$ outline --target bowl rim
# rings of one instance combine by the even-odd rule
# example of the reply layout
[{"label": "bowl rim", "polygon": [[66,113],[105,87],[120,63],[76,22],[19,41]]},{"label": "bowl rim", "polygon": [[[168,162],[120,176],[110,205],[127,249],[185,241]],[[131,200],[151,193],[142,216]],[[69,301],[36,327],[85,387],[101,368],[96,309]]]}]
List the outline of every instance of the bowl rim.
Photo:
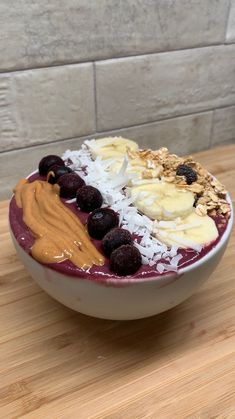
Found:
[{"label": "bowl rim", "polygon": [[[230,205],[231,209],[231,213],[225,230],[221,238],[216,245],[203,256],[201,258],[185,267],[179,268],[177,272],[170,271],[159,275],[145,278],[140,277],[134,278],[130,276],[122,277],[110,277],[105,279],[93,280],[87,278],[83,278],[75,275],[71,275],[64,273],[58,271],[52,267],[42,264],[37,261],[29,254],[25,250],[18,242],[13,231],[11,227],[11,223],[9,221],[9,228],[17,242],[24,252],[29,255],[34,262],[38,263],[48,269],[52,270],[58,274],[61,275],[67,276],[76,280],[80,279],[84,281],[85,280],[99,284],[104,285],[124,286],[158,281],[159,284],[166,281],[168,282],[176,279],[180,279],[184,274],[196,269],[214,257],[214,256],[223,246],[228,240],[232,230],[234,218],[234,210],[232,200],[230,195],[227,191],[226,199]],[[38,172],[38,169],[29,174],[26,178],[27,179]],[[15,194],[12,194],[9,204],[13,198]]]}]

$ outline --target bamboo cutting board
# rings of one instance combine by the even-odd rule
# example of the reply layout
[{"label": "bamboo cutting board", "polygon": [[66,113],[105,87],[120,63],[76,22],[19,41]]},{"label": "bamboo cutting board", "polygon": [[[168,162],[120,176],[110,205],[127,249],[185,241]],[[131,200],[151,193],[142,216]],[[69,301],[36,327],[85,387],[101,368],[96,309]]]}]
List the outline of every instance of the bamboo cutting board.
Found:
[{"label": "bamboo cutting board", "polygon": [[[87,317],[66,308],[49,297],[31,279],[16,256],[8,231],[7,220],[8,202],[1,202],[0,208],[0,418],[47,418],[51,419],[66,418],[79,419],[102,418],[118,419],[167,418],[171,419],[194,418],[235,418],[235,238],[233,234],[222,262],[207,283],[191,298],[174,309],[152,318],[128,322],[105,321]],[[226,185],[235,201],[235,145],[196,154],[197,159],[201,162]]]}]

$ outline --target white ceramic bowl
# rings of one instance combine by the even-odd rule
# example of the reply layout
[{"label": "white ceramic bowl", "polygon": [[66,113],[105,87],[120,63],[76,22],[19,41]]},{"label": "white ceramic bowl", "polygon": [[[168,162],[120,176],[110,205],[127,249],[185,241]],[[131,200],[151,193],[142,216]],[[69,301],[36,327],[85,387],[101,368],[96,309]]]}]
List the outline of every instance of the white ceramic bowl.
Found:
[{"label": "white ceramic bowl", "polygon": [[[206,281],[218,264],[226,248],[232,228],[233,220],[233,210],[226,229],[226,230],[217,245],[203,257],[194,263],[186,267],[179,270],[177,274],[167,274],[145,279],[136,279],[132,280],[128,277],[113,281],[106,284],[82,278],[75,277],[60,273],[39,263],[26,253],[18,243],[11,229],[12,239],[19,257],[27,270],[40,287],[44,290],[51,296],[68,307],[81,313],[100,318],[116,320],[126,320],[137,319],[155,315],[171,308],[182,302],[192,295],[202,283]],[[230,197],[228,199],[232,208],[232,203]]]}]

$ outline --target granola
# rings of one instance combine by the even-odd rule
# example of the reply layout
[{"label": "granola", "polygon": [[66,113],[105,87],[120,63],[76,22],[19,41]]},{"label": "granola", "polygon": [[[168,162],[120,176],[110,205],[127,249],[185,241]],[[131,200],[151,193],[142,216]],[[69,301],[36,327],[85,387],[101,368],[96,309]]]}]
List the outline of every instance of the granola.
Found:
[{"label": "granola", "polygon": [[[134,164],[134,161],[139,161],[139,166],[142,168],[141,175],[143,179],[160,179],[175,184],[178,188],[182,188],[193,192],[195,196],[195,203],[196,213],[202,216],[208,214],[213,216],[218,215],[227,218],[229,217],[231,211],[230,206],[226,200],[226,196],[227,192],[222,184],[216,179],[199,163],[194,160],[192,156],[180,157],[174,154],[170,154],[168,149],[165,146],[155,151],[148,149],[138,151],[128,150],[128,156],[131,164]],[[192,169],[197,175],[197,180],[189,185],[187,182],[185,176],[178,176],[176,173],[179,165],[185,165]]]}]

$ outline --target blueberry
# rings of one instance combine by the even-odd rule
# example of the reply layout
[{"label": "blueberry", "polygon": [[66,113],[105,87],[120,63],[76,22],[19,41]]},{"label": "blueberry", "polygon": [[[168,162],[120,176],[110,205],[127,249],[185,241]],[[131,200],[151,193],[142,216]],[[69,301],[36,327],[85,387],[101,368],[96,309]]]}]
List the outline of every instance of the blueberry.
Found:
[{"label": "blueberry", "polygon": [[96,209],[101,207],[103,200],[102,196],[99,190],[96,188],[92,186],[82,186],[77,192],[76,201],[78,206],[82,211],[86,212],[90,212]]},{"label": "blueberry", "polygon": [[119,218],[116,212],[111,209],[107,208],[99,208],[101,209],[96,209],[91,213],[89,215],[87,220],[87,224],[88,232],[92,238],[98,239],[102,239],[108,231],[109,231],[113,228],[118,226],[119,220]]},{"label": "blueberry", "polygon": [[132,244],[133,240],[130,232],[124,229],[117,227],[108,232],[104,237],[102,241],[102,244],[104,252],[107,257],[110,257],[111,253],[120,246],[128,244]]},{"label": "blueberry", "polygon": [[142,264],[142,260],[141,255],[138,249],[132,245],[126,244],[128,245],[122,245],[112,252],[110,260],[110,270],[114,272],[116,274],[120,276],[131,275],[135,273],[140,268]]},{"label": "blueberry", "polygon": [[39,174],[42,176],[46,176],[50,168],[54,165],[63,166],[65,165],[64,162],[59,156],[55,155],[47,155],[40,160],[38,168],[39,170]]},{"label": "blueberry", "polygon": [[73,172],[71,173],[67,173],[59,177],[58,182],[57,182],[60,187],[60,195],[62,198],[66,198],[70,199],[75,198],[78,189],[82,187],[85,183],[83,179],[77,174]]},{"label": "blueberry", "polygon": [[72,169],[66,166],[53,165],[49,170],[47,174],[47,179],[50,184],[53,184],[57,183],[58,179],[63,175],[67,173],[72,173]]},{"label": "blueberry", "polygon": [[197,181],[198,177],[196,172],[189,166],[182,164],[177,167],[176,174],[178,176],[184,176],[187,183],[189,185],[196,181]]}]

